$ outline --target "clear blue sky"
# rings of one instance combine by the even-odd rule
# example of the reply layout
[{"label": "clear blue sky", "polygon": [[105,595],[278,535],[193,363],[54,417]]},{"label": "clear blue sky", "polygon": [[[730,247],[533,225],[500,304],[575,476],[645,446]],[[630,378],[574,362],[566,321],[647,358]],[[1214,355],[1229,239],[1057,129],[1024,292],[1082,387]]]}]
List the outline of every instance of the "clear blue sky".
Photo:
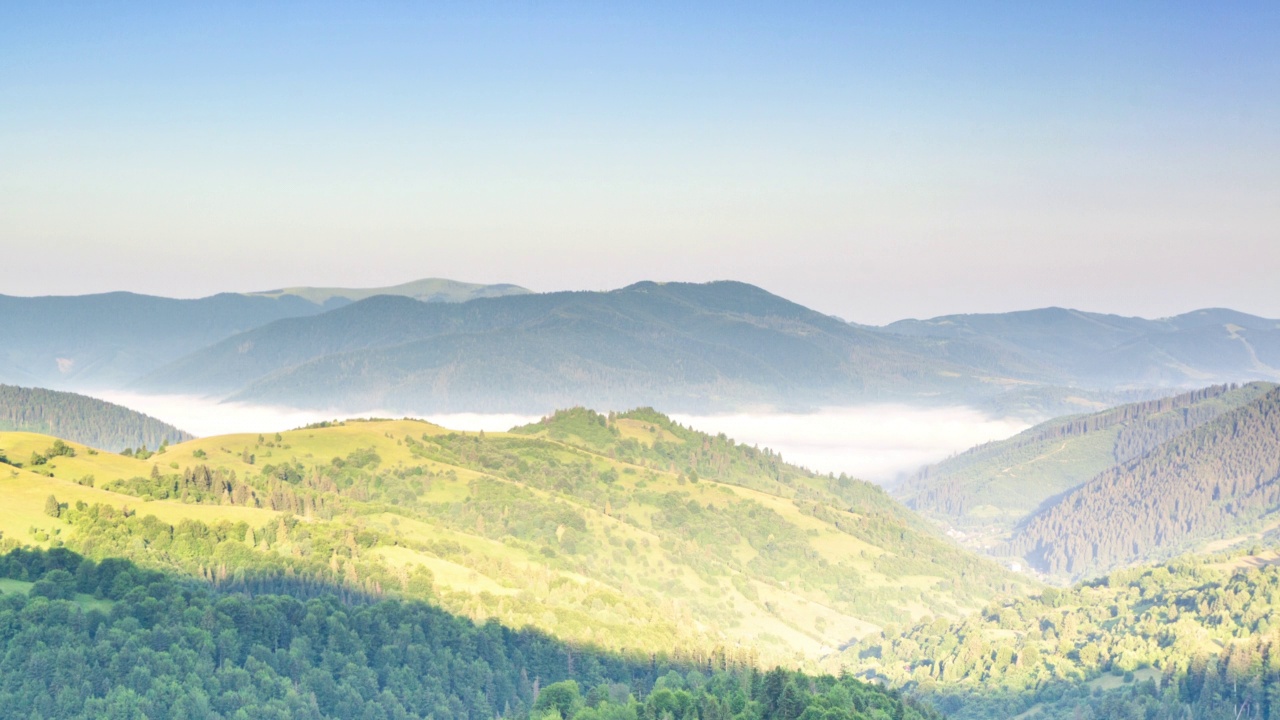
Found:
[{"label": "clear blue sky", "polygon": [[830,313],[865,322],[957,312],[1010,310],[1052,304],[1151,316],[1222,305],[1280,318],[1280,3],[633,3],[59,3],[0,3],[0,245],[8,269],[0,278],[0,294],[71,294],[117,289],[184,296],[295,285],[376,285],[428,276],[522,284],[537,290],[611,288],[642,279],[742,279]]}]

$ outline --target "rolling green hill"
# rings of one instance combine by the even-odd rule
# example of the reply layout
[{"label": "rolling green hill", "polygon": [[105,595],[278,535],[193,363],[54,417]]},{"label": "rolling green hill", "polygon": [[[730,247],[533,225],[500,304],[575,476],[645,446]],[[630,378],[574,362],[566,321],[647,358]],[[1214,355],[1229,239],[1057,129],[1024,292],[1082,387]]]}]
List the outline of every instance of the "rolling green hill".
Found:
[{"label": "rolling green hill", "polygon": [[306,602],[281,593],[230,594],[116,559],[96,563],[66,551],[35,552],[16,549],[0,557],[0,718],[177,718],[184,719],[249,718],[309,719],[334,718],[576,720],[700,717],[704,719],[821,717],[836,720],[924,720],[937,717],[890,692],[850,678],[812,677],[780,669],[767,671],[713,657],[697,664],[654,657],[628,658],[555,642],[536,632],[516,632],[493,623],[476,625],[421,602],[341,602],[331,593]]},{"label": "rolling green hill", "polygon": [[1276,523],[1280,500],[1280,388],[1272,388],[1264,395],[1158,447],[1140,457],[1106,471],[1028,520],[1011,541],[1010,550],[1047,573],[1080,577],[1125,565],[1173,555],[1207,540],[1236,537]]},{"label": "rolling green hill", "polygon": [[576,409],[509,433],[463,434],[411,420],[351,422],[274,434],[219,436],[172,445],[149,457],[125,457],[66,443],[73,453],[56,452],[53,437],[0,432],[0,444],[13,460],[45,455],[45,464],[0,469],[0,529],[8,539],[70,547],[93,558],[117,557],[228,583],[248,584],[285,575],[341,585],[363,593],[431,597],[445,608],[469,617],[543,629],[559,638],[611,650],[707,651],[711,647],[789,663],[816,657],[888,623],[905,623],[925,615],[959,616],[1005,593],[1024,592],[1028,583],[946,541],[876,487],[853,479],[819,476],[785,464],[776,454],[688,430],[649,410],[607,417]]},{"label": "rolling green hill", "polygon": [[25,431],[45,434],[112,451],[143,447],[157,448],[163,443],[175,443],[193,439],[188,433],[151,417],[115,404],[73,393],[0,385],[0,431]]},{"label": "rolling green hill", "polygon": [[964,530],[977,542],[995,543],[1006,539],[1016,524],[1059,496],[1118,464],[1125,463],[1236,408],[1260,398],[1276,386],[1264,383],[1254,383],[1241,387],[1222,385],[1157,400],[1129,404],[1091,414],[1055,419],[1029,429],[1009,439],[985,444],[925,468],[893,490],[894,495],[909,507],[947,525]]},{"label": "rolling green hill", "polygon": [[1046,589],[1038,596],[994,604],[960,621],[936,619],[886,630],[847,649],[834,665],[887,681],[959,720],[1067,720],[1077,718],[1271,718],[1280,712],[1280,554],[1274,547],[1229,555],[1181,558],[1167,565],[1126,570],[1063,590]]}]

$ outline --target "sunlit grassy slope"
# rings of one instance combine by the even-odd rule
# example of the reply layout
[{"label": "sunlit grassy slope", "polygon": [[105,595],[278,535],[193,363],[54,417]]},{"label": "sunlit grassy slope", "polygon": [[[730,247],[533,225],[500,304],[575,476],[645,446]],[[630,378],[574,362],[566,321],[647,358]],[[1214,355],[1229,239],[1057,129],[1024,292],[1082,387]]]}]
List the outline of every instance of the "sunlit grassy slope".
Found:
[{"label": "sunlit grassy slope", "polygon": [[[358,591],[432,597],[451,610],[516,626],[533,625],[573,641],[626,650],[755,652],[772,659],[814,658],[890,622],[903,623],[928,615],[958,616],[1003,594],[1019,594],[1025,581],[952,545],[872,485],[847,478],[822,477],[786,464],[775,454],[689,430],[650,410],[606,417],[575,409],[507,434],[456,433],[418,420],[363,421],[270,434],[229,435],[188,441],[141,460],[70,444],[75,456],[55,454],[39,465],[31,455],[50,455],[53,437],[0,432],[0,448],[15,467],[0,466],[0,527],[7,542],[66,545],[92,556],[124,555],[142,563],[179,569],[223,582],[268,583],[280,578],[337,580]],[[59,502],[56,518],[48,510],[49,495]]]}]

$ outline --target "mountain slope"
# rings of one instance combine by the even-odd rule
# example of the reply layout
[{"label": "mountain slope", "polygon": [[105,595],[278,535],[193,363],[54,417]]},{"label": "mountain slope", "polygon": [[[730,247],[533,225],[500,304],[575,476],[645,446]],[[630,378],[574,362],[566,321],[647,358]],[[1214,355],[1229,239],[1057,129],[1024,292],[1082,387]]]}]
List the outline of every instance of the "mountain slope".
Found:
[{"label": "mountain slope", "polygon": [[144,390],[230,394],[237,400],[323,406],[342,404],[409,411],[470,410],[538,411],[562,403],[614,406],[647,403],[688,410],[760,404],[806,405],[907,397],[924,398],[959,389],[998,394],[999,387],[964,367],[933,356],[930,344],[855,327],[741,283],[721,282],[702,285],[642,283],[608,293],[557,293],[476,300],[461,305],[423,304],[390,297],[373,298],[317,317],[286,320],[233,337],[149,375],[138,384]]},{"label": "mountain slope", "polygon": [[1005,533],[1052,498],[1082,484],[1115,465],[1131,460],[1170,440],[1264,395],[1276,386],[1254,382],[1241,388],[1223,385],[1156,400],[1124,405],[1097,413],[1055,419],[1029,429],[1007,440],[988,443],[923,469],[893,490],[895,496],[913,509],[968,532]]},{"label": "mountain slope", "polygon": [[73,393],[0,385],[0,431],[24,431],[52,435],[95,447],[114,451],[145,446],[156,449],[163,443],[176,443],[192,439],[191,435],[156,419],[115,404]]},{"label": "mountain slope", "polygon": [[[52,437],[0,432],[10,459],[46,454],[47,463],[0,472],[8,507],[0,514],[4,538],[62,543],[91,557],[123,556],[144,564],[204,576],[225,574],[246,578],[282,572],[379,594],[432,597],[449,610],[515,627],[533,625],[561,638],[613,650],[663,651],[750,647],[763,658],[815,657],[889,622],[907,622],[925,613],[957,616],[1006,592],[1022,591],[1027,582],[943,539],[874,486],[850,479],[822,477],[785,464],[777,455],[688,430],[649,410],[607,418],[578,409],[510,434],[459,434],[419,421],[371,421],[312,427],[271,436],[237,435],[191,440],[145,459],[98,453],[70,443],[73,453],[51,453]],[[47,515],[50,493],[68,510],[59,517]]]},{"label": "mountain slope", "polygon": [[1046,572],[1077,577],[1154,557],[1168,556],[1208,538],[1239,535],[1275,518],[1280,502],[1280,388],[1274,388],[1265,395],[1202,426],[1161,445],[1145,455],[1104,472],[1031,519],[1015,534],[1009,549]]}]

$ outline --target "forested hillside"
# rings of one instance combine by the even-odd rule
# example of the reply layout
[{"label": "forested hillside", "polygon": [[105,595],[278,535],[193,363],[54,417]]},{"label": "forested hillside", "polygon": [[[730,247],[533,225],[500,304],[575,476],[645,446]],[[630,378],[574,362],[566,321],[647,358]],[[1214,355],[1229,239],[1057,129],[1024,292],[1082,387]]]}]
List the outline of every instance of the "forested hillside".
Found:
[{"label": "forested hillside", "polygon": [[417,420],[330,423],[274,435],[236,435],[199,439],[144,456],[92,455],[79,446],[38,435],[0,434],[11,462],[24,465],[0,476],[10,507],[0,518],[4,537],[67,546],[94,558],[122,557],[239,587],[268,587],[284,576],[298,583],[338,584],[354,592],[435,598],[443,607],[472,618],[541,628],[560,638],[612,650],[664,651],[698,658],[714,652],[793,663],[822,654],[887,623],[905,623],[926,613],[957,617],[1005,593],[1025,591],[1028,582],[950,543],[872,485],[845,477],[820,476],[789,465],[775,454],[683,428],[647,409],[610,417],[575,409],[509,434],[459,434]]},{"label": "forested hillside", "polygon": [[25,431],[50,435],[106,450],[117,451],[127,448],[148,447],[154,449],[165,443],[175,443],[193,439],[188,433],[151,417],[112,403],[68,392],[0,385],[0,431]]},{"label": "forested hillside", "polygon": [[971,533],[984,530],[993,535],[1005,534],[1049,499],[1081,485],[1109,468],[1141,456],[1153,449],[1269,392],[1276,386],[1266,383],[1251,383],[1243,387],[1220,385],[1166,398],[1128,404],[1092,414],[1053,419],[1006,440],[987,443],[927,467],[894,489],[893,494],[913,509]]},{"label": "forested hillside", "polygon": [[882,635],[866,638],[841,655],[842,667],[885,679],[959,720],[1143,718],[1153,720],[1272,718],[1280,713],[1280,567],[1275,549],[1254,555],[1180,559],[1165,566],[1127,570],[1064,590],[1045,589],[1040,596],[993,605],[959,622],[939,619],[886,630]]},{"label": "forested hillside", "polygon": [[1273,389],[1264,396],[1154,449],[1144,456],[1104,472],[1030,520],[1016,534],[1010,546],[1013,553],[1026,557],[1034,566],[1053,574],[1078,577],[1155,557],[1168,556],[1208,538],[1238,535],[1273,519],[1280,504],[1280,389]]},{"label": "forested hillside", "polygon": [[660,720],[671,716],[700,720],[824,718],[830,720],[923,720],[934,717],[890,692],[849,678],[815,677],[730,663],[721,656],[696,665],[673,663],[659,656],[623,657],[556,642],[534,631],[514,631],[492,622],[476,625],[421,602],[342,603],[332,594],[305,601],[288,595],[224,593],[112,558],[96,563],[64,550],[45,552],[14,550],[0,557],[0,718],[169,718],[185,720],[225,718],[290,719],[351,718],[487,720],[500,716],[517,720]]}]

